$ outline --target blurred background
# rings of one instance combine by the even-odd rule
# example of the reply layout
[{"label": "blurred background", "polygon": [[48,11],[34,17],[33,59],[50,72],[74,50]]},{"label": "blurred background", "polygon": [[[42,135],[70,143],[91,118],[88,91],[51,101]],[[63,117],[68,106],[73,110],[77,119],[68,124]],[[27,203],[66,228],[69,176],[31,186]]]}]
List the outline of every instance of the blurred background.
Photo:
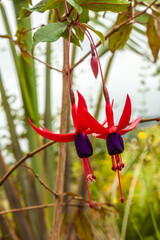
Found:
[{"label": "blurred background", "polygon": [[[124,136],[125,150],[122,156],[125,166],[121,174],[122,188],[125,200],[123,205],[120,201],[120,197],[117,174],[111,171],[111,160],[106,150],[106,141],[91,138],[94,149],[94,154],[90,161],[97,181],[90,184],[91,197],[94,203],[94,209],[89,209],[87,202],[86,189],[82,163],[76,154],[73,142],[67,145],[66,170],[64,191],[66,195],[64,201],[73,205],[64,207],[61,224],[61,239],[103,240],[108,239],[144,239],[148,240],[160,239],[160,214],[159,210],[160,198],[160,128],[158,122],[142,123],[131,133]],[[34,12],[31,16],[20,21],[18,19],[22,7],[28,7],[28,1],[8,0],[1,0],[0,5],[0,34],[7,37],[0,37],[0,135],[0,178],[4,175],[6,171],[25,155],[48,141],[42,138],[32,130],[27,119],[29,115],[37,126],[42,125],[51,131],[59,133],[62,92],[62,74],[48,68],[43,64],[33,59],[28,55],[21,51],[15,43],[20,43],[31,52],[32,35],[41,25],[48,23],[49,15],[48,11],[44,13]],[[151,16],[154,20],[156,30],[152,32],[152,38],[154,39],[160,36],[160,12],[158,2],[154,9],[150,10],[136,19],[128,39],[122,48],[111,53],[107,40],[104,46],[100,46],[98,50],[107,86],[111,97],[114,101],[114,117],[117,125],[124,107],[127,92],[131,98],[132,104],[132,121],[139,116],[143,118],[160,117],[160,59],[153,54],[154,50],[149,47],[148,40],[150,38],[146,32]],[[54,203],[54,194],[42,186],[42,181],[53,190],[55,189],[58,154],[58,142],[33,157],[15,171],[0,189],[1,196],[0,201],[0,239],[31,239],[44,240],[48,239],[53,219],[53,206],[48,205]],[[90,66],[90,55],[72,71],[72,82],[75,95],[77,90],[85,97],[90,112],[102,123],[105,117],[105,102],[103,98],[101,89],[102,85],[100,75],[95,79]],[[57,69],[62,70],[63,64],[63,39],[61,38],[54,43],[41,43],[35,48],[34,56]],[[115,25],[118,14],[113,12],[97,13],[90,11],[90,20],[89,24],[105,34]],[[91,49],[87,38],[79,46],[71,45],[71,66],[87,53]],[[44,205],[41,209],[21,211],[17,213],[1,214],[5,209],[25,208],[23,207]],[[136,12],[144,9],[150,1],[142,1],[142,4],[136,5]],[[68,132],[72,131],[73,125],[69,114]],[[93,33],[95,43],[100,39]],[[15,42],[9,40],[8,36],[12,37]],[[39,1],[32,1],[34,6]]]}]

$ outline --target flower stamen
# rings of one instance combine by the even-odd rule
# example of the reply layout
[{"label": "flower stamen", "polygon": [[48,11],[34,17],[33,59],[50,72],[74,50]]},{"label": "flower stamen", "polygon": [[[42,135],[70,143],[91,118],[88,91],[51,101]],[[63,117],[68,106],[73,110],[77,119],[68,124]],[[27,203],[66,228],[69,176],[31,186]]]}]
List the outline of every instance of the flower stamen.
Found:
[{"label": "flower stamen", "polygon": [[88,181],[88,176],[86,166],[86,158],[83,158],[83,162],[85,175],[86,183],[88,195],[90,208],[94,207],[93,206],[92,202],[91,201],[89,190]]}]

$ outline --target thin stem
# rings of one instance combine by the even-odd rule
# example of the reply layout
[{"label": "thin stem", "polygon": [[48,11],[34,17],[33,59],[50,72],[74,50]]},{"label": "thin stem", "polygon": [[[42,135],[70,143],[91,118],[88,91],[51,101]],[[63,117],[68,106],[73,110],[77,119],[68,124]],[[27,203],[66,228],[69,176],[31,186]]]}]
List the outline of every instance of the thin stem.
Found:
[{"label": "thin stem", "polygon": [[[107,40],[110,36],[116,32],[122,27],[125,25],[133,23],[132,22],[132,20],[138,17],[147,11],[157,0],[152,1],[154,2],[150,2],[152,3],[148,5],[144,10],[137,13],[132,17],[127,19],[127,20],[123,22],[118,25],[114,26],[105,36],[105,40]],[[76,63],[70,68],[70,72],[71,71],[76,67],[82,62],[84,61],[86,57],[88,57],[91,52],[90,50],[86,55],[85,55]],[[101,41],[99,41],[95,46],[97,47],[101,45]]]},{"label": "thin stem", "polygon": [[121,200],[122,204],[124,201],[124,200],[122,192],[121,184],[120,177],[119,170],[117,170],[118,174],[119,188],[120,188]]},{"label": "thin stem", "polygon": [[70,26],[69,34],[68,45],[68,52],[67,61],[68,69],[68,73],[69,85],[71,89],[71,80],[70,67],[69,61],[70,53],[70,40],[71,36],[72,26]]},{"label": "thin stem", "polygon": [[[77,25],[84,33],[88,38],[90,37],[91,42],[92,42],[94,49],[96,53],[96,55],[98,62],[100,70],[102,81],[103,85],[105,85],[104,80],[104,79],[103,75],[100,61],[96,47],[96,46],[90,33],[86,27],[82,26],[81,27],[79,23],[77,23]],[[83,29],[84,28],[86,30],[89,35],[89,37],[88,36],[86,33]],[[93,51],[92,48],[91,51]]]},{"label": "thin stem", "polygon": [[35,177],[40,183],[41,185],[55,196],[56,196],[57,198],[58,194],[45,184],[43,181],[33,169],[33,168],[30,167],[26,165],[23,165],[24,167],[29,169],[30,170],[31,170]]},{"label": "thin stem", "polygon": [[33,151],[29,153],[18,161],[16,163],[4,176],[0,179],[0,186],[4,183],[6,179],[10,176],[13,171],[20,166],[23,162],[29,158],[34,157],[32,156],[44,149],[51,145],[56,143],[55,141],[51,141],[47,143],[38,148]]}]

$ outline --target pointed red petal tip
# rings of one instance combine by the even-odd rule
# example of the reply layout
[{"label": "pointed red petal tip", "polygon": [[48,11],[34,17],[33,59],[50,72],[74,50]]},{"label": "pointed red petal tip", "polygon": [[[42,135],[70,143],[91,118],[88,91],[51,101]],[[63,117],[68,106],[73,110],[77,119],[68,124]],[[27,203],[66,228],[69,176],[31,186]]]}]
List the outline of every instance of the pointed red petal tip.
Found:
[{"label": "pointed red petal tip", "polygon": [[91,66],[93,73],[95,77],[96,79],[98,75],[98,65],[97,58],[94,56],[92,56],[91,61]]}]

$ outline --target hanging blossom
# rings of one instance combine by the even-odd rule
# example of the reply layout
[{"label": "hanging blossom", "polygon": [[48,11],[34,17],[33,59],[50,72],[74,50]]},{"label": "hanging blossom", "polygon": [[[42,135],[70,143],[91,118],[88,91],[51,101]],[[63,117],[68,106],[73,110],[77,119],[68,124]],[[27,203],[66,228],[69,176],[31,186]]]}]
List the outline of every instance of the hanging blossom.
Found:
[{"label": "hanging blossom", "polygon": [[107,129],[102,125],[95,119],[93,117],[89,112],[85,110],[86,116],[87,121],[90,128],[94,133],[93,135],[98,138],[104,139],[106,140],[106,144],[109,155],[111,155],[112,163],[112,170],[118,172],[118,177],[120,190],[121,198],[121,202],[124,202],[121,185],[119,171],[121,171],[123,167],[124,169],[124,164],[122,160],[121,154],[124,150],[124,144],[123,139],[121,136],[130,131],[134,129],[140,121],[141,117],[138,118],[129,125],[131,114],[131,101],[129,95],[127,95],[127,96],[124,108],[120,119],[117,128],[114,123],[113,108],[113,104],[110,103],[109,96],[107,89],[104,85],[103,90],[106,102],[106,116],[108,125]]},{"label": "hanging blossom", "polygon": [[88,129],[88,128],[84,110],[83,111],[84,108],[87,112],[87,106],[85,100],[81,94],[77,91],[78,93],[78,107],[76,106],[75,101],[74,94],[72,90],[71,88],[70,90],[72,109],[72,117],[74,125],[74,132],[66,134],[56,134],[41,126],[40,129],[35,126],[30,120],[28,117],[28,119],[30,124],[35,131],[42,136],[48,139],[59,142],[70,142],[74,141],[76,150],[79,157],[83,159],[83,161],[85,176],[88,194],[90,207],[93,207],[90,196],[88,183],[90,182],[94,182],[96,178],[93,173],[89,160],[88,156],[89,158],[93,153],[93,149],[90,141],[87,135],[93,132]]},{"label": "hanging blossom", "polygon": [[[93,132],[93,136],[104,139],[106,140],[106,144],[109,155],[111,155],[112,163],[112,170],[118,172],[118,178],[121,197],[121,202],[124,202],[122,191],[119,171],[121,171],[123,167],[124,169],[124,164],[122,160],[121,154],[124,150],[124,144],[123,139],[121,136],[130,131],[134,129],[140,121],[141,117],[137,118],[135,121],[130,124],[128,128],[126,128],[128,125],[130,121],[131,113],[131,101],[129,95],[127,95],[126,102],[120,119],[117,128],[114,123],[113,110],[113,101],[112,104],[110,103],[108,91],[105,85],[101,66],[97,50],[94,42],[92,37],[90,33],[86,27],[80,25],[80,23],[77,23],[78,27],[86,34],[89,39],[91,43],[91,54],[92,52],[91,66],[95,77],[97,77],[98,71],[98,69],[100,69],[101,79],[102,77],[103,91],[106,102],[106,121],[108,124],[108,128],[104,128],[104,124],[105,123],[101,124],[95,119],[93,117],[88,111],[84,110],[86,115],[88,126]],[[93,59],[94,56],[94,61]]]},{"label": "hanging blossom", "polygon": [[83,159],[84,170],[85,176],[88,195],[89,200],[89,204],[92,209],[93,206],[90,196],[88,183],[93,182],[94,182],[96,178],[93,173],[89,160],[88,156],[89,158],[93,153],[93,149],[90,141],[87,135],[92,133],[92,131],[88,129],[88,127],[85,115],[84,108],[87,112],[87,107],[86,102],[82,95],[77,91],[78,95],[78,108],[75,103],[75,99],[73,91],[71,87],[71,80],[69,62],[70,39],[71,35],[72,25],[71,24],[69,32],[68,51],[68,73],[70,92],[71,106],[71,110],[74,127],[74,131],[73,133],[63,134],[56,134],[51,132],[47,129],[43,127],[40,129],[33,125],[33,124],[28,117],[29,122],[34,130],[39,134],[44,137],[51,140],[59,142],[70,142],[74,141],[76,150],[79,157]]}]

